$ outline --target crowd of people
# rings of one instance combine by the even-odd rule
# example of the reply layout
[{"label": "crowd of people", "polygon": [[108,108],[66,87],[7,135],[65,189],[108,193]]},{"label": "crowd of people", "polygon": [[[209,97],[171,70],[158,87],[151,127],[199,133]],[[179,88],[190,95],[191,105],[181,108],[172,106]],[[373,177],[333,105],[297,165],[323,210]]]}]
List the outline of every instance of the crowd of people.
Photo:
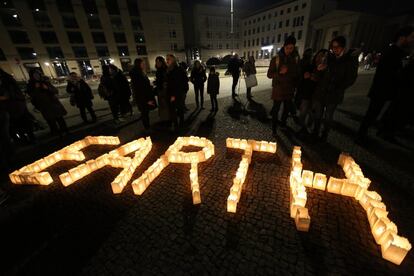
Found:
[{"label": "crowd of people", "polygon": [[[286,129],[288,118],[292,118],[300,129],[296,134],[301,137],[309,136],[325,142],[334,123],[333,119],[336,108],[344,99],[345,92],[356,80],[361,59],[361,51],[357,49],[346,50],[346,39],[342,36],[333,38],[328,49],[321,49],[315,52],[311,49],[305,49],[301,59],[296,49],[296,40],[292,35],[285,39],[282,49],[271,59],[266,76],[272,80],[272,93],[271,128],[273,135],[277,135],[278,129]],[[157,108],[160,124],[175,131],[179,130],[184,124],[184,114],[188,110],[185,103],[190,81],[194,87],[196,108],[200,110],[204,109],[204,90],[206,84],[211,103],[211,112],[218,112],[217,96],[220,91],[220,79],[215,67],[206,68],[199,60],[195,61],[189,75],[185,62],[179,63],[174,55],[169,54],[165,58],[159,55],[155,61],[155,79],[152,83],[147,74],[148,66],[144,59],[137,58],[129,74],[130,82],[122,71],[113,64],[103,65],[98,91],[99,96],[108,102],[115,123],[119,123],[132,114],[131,96],[141,115],[141,120],[146,132],[151,129],[149,112]],[[383,54],[377,64],[377,68],[369,94],[370,102],[368,109],[359,129],[357,142],[361,143],[365,142],[369,127],[374,123],[387,102],[391,102],[382,119],[377,135],[392,141],[397,129],[413,121],[410,105],[413,99],[414,58],[406,59],[414,40],[414,27],[405,27],[398,32],[393,42]],[[13,77],[0,68],[0,167],[7,168],[12,149],[12,140],[17,139],[35,140],[36,120],[27,108],[26,96],[48,124],[52,134],[62,136],[69,132],[64,117],[68,113],[58,98],[58,91],[39,69],[32,69],[29,73],[30,79],[27,84],[26,95],[21,90]],[[88,84],[73,71],[68,77],[66,90],[70,97],[70,103],[78,108],[84,123],[97,122],[97,117],[93,107],[93,93]],[[249,101],[253,99],[252,88],[257,86],[255,59],[250,55],[245,62],[235,53],[228,63],[227,71],[232,77],[231,96],[237,102],[236,88],[243,73],[246,86],[246,96]]]}]

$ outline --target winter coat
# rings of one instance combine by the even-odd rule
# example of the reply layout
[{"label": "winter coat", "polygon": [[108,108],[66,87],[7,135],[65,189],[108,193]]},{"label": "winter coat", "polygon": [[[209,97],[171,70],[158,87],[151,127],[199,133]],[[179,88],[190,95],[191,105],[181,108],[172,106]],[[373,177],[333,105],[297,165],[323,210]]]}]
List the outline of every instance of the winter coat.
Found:
[{"label": "winter coat", "polygon": [[167,72],[166,68],[157,68],[155,76],[154,86],[155,86],[154,90],[156,94],[159,94],[159,92],[165,89],[166,89],[166,76]]},{"label": "winter coat", "polygon": [[[288,56],[284,54],[283,48],[276,56],[272,58],[268,69],[267,76],[272,79],[272,96],[271,98],[275,101],[280,101],[292,99],[300,76],[300,71],[298,62],[299,60],[298,54],[295,52]],[[279,74],[279,71],[282,66],[286,66],[288,69],[286,74]]]},{"label": "winter coat", "polygon": [[11,120],[17,119],[24,115],[27,109],[26,100],[24,95],[20,89],[18,85],[12,76],[8,75],[3,77],[1,81],[0,90],[0,96],[4,96],[9,99],[0,101],[0,110],[3,110],[9,113]]},{"label": "winter coat", "polygon": [[78,107],[90,107],[94,104],[92,104],[93,95],[91,89],[87,83],[84,80],[80,79],[77,84],[75,84],[69,81],[66,88],[67,93],[71,95],[74,99],[75,102]]},{"label": "winter coat", "polygon": [[115,93],[119,95],[120,99],[129,99],[131,96],[131,91],[129,83],[122,71],[118,70],[118,72],[116,72],[114,76],[111,77],[113,84],[113,88],[115,89]]},{"label": "winter coat", "polygon": [[27,92],[31,99],[32,103],[41,113],[43,117],[47,120],[53,120],[62,117],[68,113],[57,97],[58,91],[55,87],[48,82],[43,81],[30,80],[27,86]]},{"label": "winter coat", "polygon": [[373,99],[390,100],[396,98],[396,87],[400,81],[399,77],[403,68],[402,59],[407,55],[402,49],[395,45],[391,45],[385,52],[379,62],[376,71],[368,96]]},{"label": "winter coat", "polygon": [[139,110],[142,111],[146,110],[148,106],[147,105],[149,101],[154,101],[153,90],[150,81],[146,75],[140,70],[136,68],[133,68],[130,72],[132,92],[133,92],[133,97],[135,100],[137,104]]},{"label": "winter coat", "polygon": [[246,75],[247,76],[248,76],[252,74],[256,74],[256,69],[255,64],[249,61],[246,61],[248,62],[244,63],[243,67],[243,71]]},{"label": "winter coat", "polygon": [[202,86],[207,79],[205,68],[201,67],[198,69],[194,67],[192,71],[191,70],[190,81],[196,86]]},{"label": "winter coat", "polygon": [[[301,67],[301,78],[298,86],[297,97],[301,100],[308,100],[312,99],[313,94],[315,90],[317,83],[317,73],[316,66],[313,64],[303,64]],[[304,76],[305,73],[309,73],[312,77],[305,79]]]},{"label": "winter coat", "polygon": [[167,93],[168,97],[184,98],[185,93],[188,89],[188,78],[186,73],[182,68],[177,65],[173,65],[173,66],[168,68],[167,73]]},{"label": "winter coat", "polygon": [[217,72],[215,73],[210,73],[208,78],[207,85],[207,93],[212,95],[216,95],[219,94],[220,82],[219,77],[219,73]]},{"label": "winter coat", "polygon": [[329,54],[327,61],[327,68],[321,72],[317,72],[320,79],[317,85],[313,96],[313,100],[326,104],[339,104],[343,102],[345,90],[353,84],[357,78],[358,68],[357,56],[355,57],[347,53],[337,58],[333,54]]},{"label": "winter coat", "polygon": [[229,60],[228,65],[228,70],[233,76],[238,75],[240,75],[240,68],[244,67],[243,66],[243,62],[242,60],[238,58],[233,57]]}]

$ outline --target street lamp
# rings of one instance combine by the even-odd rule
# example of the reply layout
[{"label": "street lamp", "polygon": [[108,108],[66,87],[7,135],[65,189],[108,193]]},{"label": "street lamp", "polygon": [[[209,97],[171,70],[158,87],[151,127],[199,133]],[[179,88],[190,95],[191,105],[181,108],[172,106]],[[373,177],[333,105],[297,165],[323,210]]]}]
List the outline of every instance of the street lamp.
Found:
[{"label": "street lamp", "polygon": [[232,46],[232,54],[234,51],[234,9],[233,0],[230,0],[230,4],[231,8],[230,6],[231,22],[231,31],[230,31],[232,42],[231,40]]}]

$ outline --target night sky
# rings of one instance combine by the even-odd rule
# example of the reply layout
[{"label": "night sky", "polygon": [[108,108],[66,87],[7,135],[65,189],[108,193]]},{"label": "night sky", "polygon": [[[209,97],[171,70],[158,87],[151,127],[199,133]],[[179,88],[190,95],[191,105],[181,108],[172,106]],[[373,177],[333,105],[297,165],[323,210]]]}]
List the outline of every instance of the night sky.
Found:
[{"label": "night sky", "polygon": [[[366,13],[379,14],[385,15],[389,14],[393,15],[397,15],[405,13],[409,13],[414,14],[414,0],[338,0],[338,9],[344,9],[364,12]],[[283,0],[234,0],[235,9],[237,13],[237,8],[242,9],[248,12],[263,8],[270,5],[280,2],[283,2]],[[196,0],[199,2],[208,4],[223,5],[230,5],[230,0]]]}]

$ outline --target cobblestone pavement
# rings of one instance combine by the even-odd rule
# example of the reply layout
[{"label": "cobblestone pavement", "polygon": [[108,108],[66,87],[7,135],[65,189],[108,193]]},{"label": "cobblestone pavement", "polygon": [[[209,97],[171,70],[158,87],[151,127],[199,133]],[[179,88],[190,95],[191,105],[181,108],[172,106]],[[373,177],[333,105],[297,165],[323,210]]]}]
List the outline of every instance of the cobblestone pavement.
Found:
[{"label": "cobblestone pavement", "polygon": [[[1,270],[9,274],[68,274],[103,275],[170,274],[224,274],[337,275],[414,275],[414,255],[411,251],[399,267],[382,259],[380,249],[372,237],[366,215],[359,203],[350,198],[311,189],[307,191],[311,225],[308,233],[298,232],[289,214],[289,189],[288,178],[292,145],[303,146],[304,168],[343,178],[342,170],[335,164],[340,151],[348,151],[361,166],[364,172],[373,182],[371,187],[381,194],[393,221],[398,225],[399,233],[414,243],[413,194],[414,173],[412,169],[414,145],[405,136],[398,137],[400,145],[392,145],[373,137],[369,147],[363,148],[353,142],[358,123],[366,108],[365,89],[373,75],[362,74],[335,115],[338,125],[332,132],[326,144],[296,139],[292,132],[297,128],[289,121],[290,130],[279,131],[277,139],[272,137],[266,113],[270,110],[269,91],[256,91],[253,104],[247,104],[242,100],[248,112],[241,112],[241,107],[225,97],[219,101],[220,111],[213,118],[205,110],[188,118],[189,125],[182,134],[205,136],[212,140],[216,149],[216,156],[198,166],[202,204],[195,207],[192,203],[189,175],[190,165],[170,164],[141,196],[135,196],[130,185],[119,195],[112,194],[110,183],[120,170],[107,167],[66,188],[57,182],[51,186],[37,187],[2,185],[12,195],[6,205],[0,208],[2,261]],[[225,140],[228,137],[275,141],[279,144],[276,154],[254,153],[241,199],[236,214],[226,213],[226,199],[241,157],[241,151],[225,149]],[[158,126],[152,135],[153,148],[133,177],[137,177],[174,142],[175,137],[162,134]],[[99,129],[92,133],[119,135],[124,142],[134,139],[141,133],[135,124],[119,129]],[[106,146],[92,146],[86,150],[87,159],[95,157],[113,148]],[[77,163],[67,161],[51,168],[52,176],[56,177]]]}]

